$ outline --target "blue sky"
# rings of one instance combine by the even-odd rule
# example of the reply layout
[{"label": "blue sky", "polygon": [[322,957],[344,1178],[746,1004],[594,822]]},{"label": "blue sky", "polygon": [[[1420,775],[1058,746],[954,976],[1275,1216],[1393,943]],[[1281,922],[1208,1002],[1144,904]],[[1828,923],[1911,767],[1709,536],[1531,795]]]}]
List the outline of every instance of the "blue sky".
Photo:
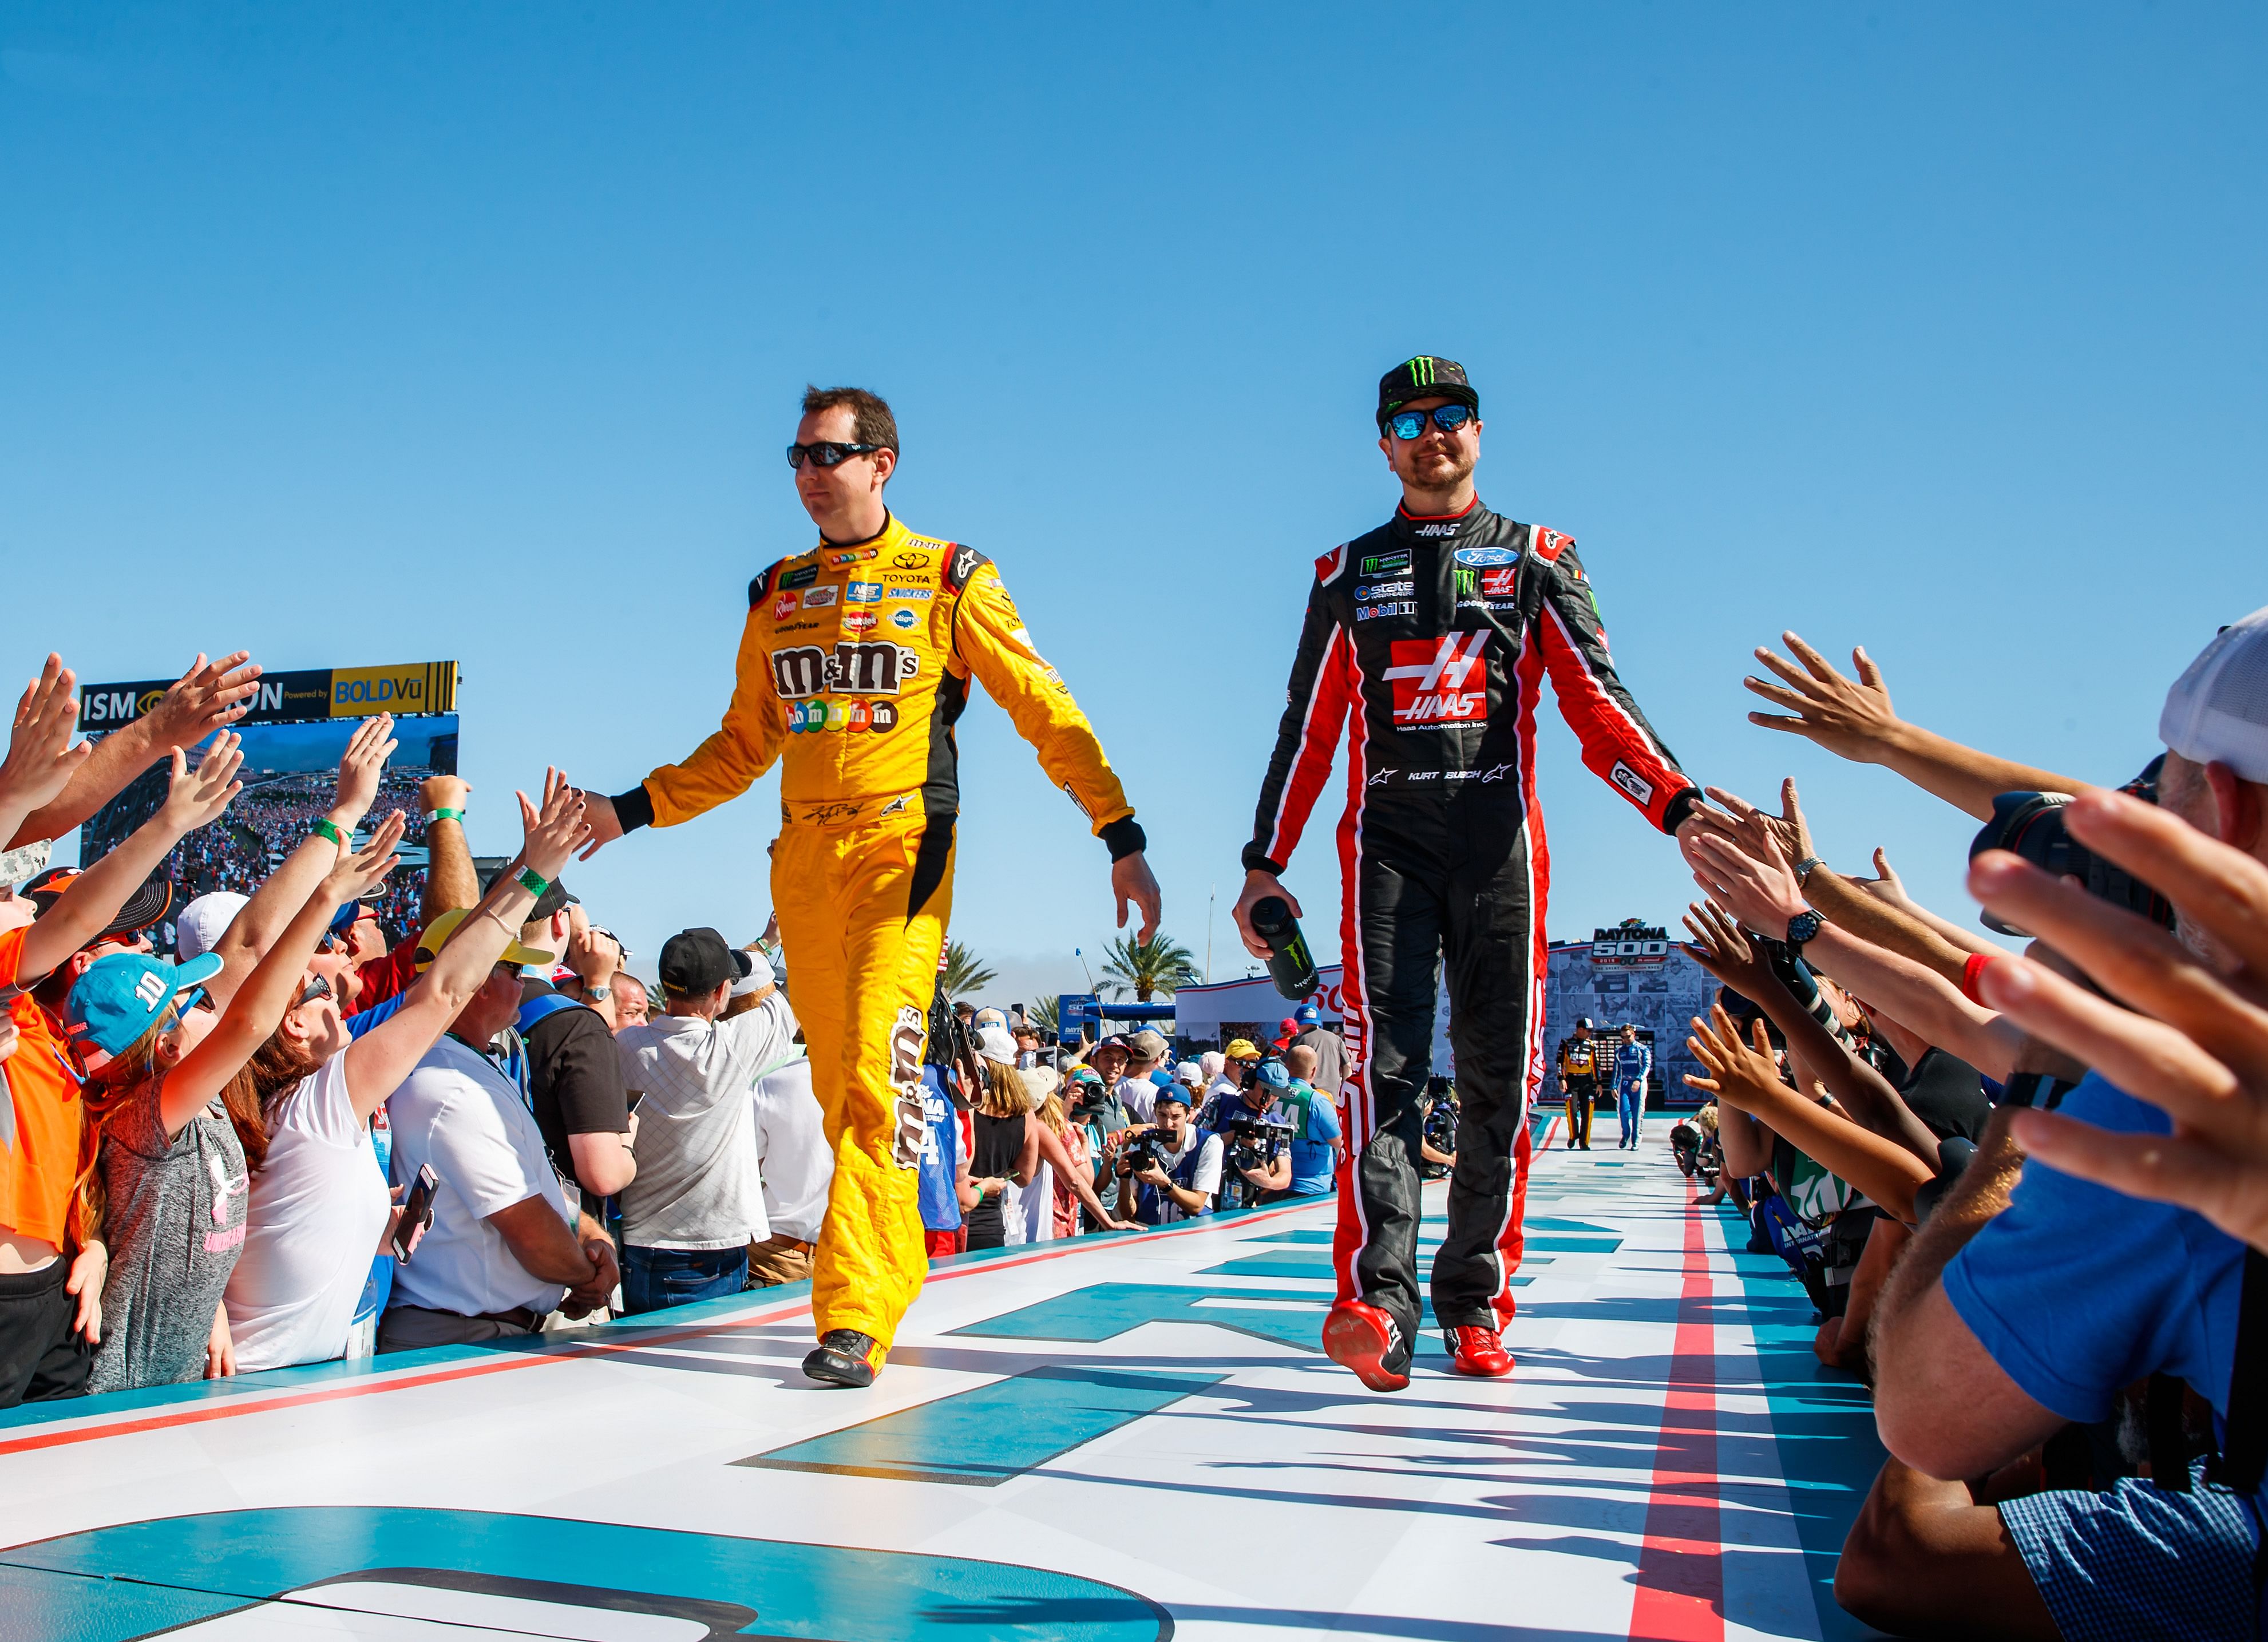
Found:
[{"label": "blue sky", "polygon": [[[987,550],[1100,730],[1149,827],[1172,933],[1203,954],[1216,884],[1215,976],[1241,971],[1226,917],[1314,555],[1382,519],[1393,502],[1368,419],[1378,373],[1416,350],[1464,360],[1484,400],[1484,498],[1580,538],[1628,682],[1689,769],[1759,794],[1794,772],[1838,865],[1885,843],[1918,892],[1955,913],[1969,821],[1896,782],[1745,724],[1747,650],[1791,625],[1832,651],[1867,644],[1909,717],[2082,777],[2120,779],[2150,755],[2161,689],[2218,625],[2262,604],[2264,12],[2237,6],[1771,7],[349,7],[18,6],[0,16],[0,553],[12,589],[0,676],[26,676],[52,646],[93,680],[149,677],[239,644],[275,668],[458,658],[475,846],[514,845],[509,793],[550,759],[609,792],[693,747],[723,707],[748,576],[809,538],[781,455],[806,381],[865,383],[894,400],[907,444],[891,499],[911,525]],[[957,934],[1001,965],[1007,994],[1057,989],[1111,933],[1103,855],[992,706],[967,718]],[[687,922],[753,934],[769,905],[770,781],[727,811],[614,848],[570,880],[646,954]],[[1579,766],[1555,718],[1542,774],[1555,861],[1554,936],[1634,915],[1673,923],[1690,888],[1671,847]],[[1290,876],[1326,949],[1336,924],[1335,785]]]}]

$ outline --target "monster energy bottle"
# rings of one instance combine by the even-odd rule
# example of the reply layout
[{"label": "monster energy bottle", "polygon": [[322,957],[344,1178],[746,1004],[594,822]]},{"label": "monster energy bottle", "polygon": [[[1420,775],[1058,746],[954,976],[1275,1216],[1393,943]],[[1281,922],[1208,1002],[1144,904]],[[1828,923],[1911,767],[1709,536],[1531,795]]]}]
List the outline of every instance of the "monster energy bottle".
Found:
[{"label": "monster energy bottle", "polygon": [[1284,898],[1270,895],[1254,903],[1250,915],[1252,928],[1271,948],[1267,968],[1280,994],[1291,999],[1305,999],[1315,990],[1320,982],[1307,941]]}]

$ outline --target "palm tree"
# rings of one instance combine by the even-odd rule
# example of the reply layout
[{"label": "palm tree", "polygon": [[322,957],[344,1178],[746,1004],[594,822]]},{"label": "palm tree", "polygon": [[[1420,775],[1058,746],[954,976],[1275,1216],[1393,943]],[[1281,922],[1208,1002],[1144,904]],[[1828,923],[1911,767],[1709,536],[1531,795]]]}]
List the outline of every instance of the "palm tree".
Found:
[{"label": "palm tree", "polygon": [[1059,998],[1053,996],[1038,998],[1026,1007],[1026,1018],[1045,1038],[1057,1035],[1059,1022]]},{"label": "palm tree", "polygon": [[964,943],[948,940],[946,951],[946,961],[939,976],[939,983],[948,998],[957,999],[973,995],[997,978],[997,972],[987,967]]},{"label": "palm tree", "polygon": [[1191,954],[1183,946],[1161,934],[1146,943],[1131,935],[1118,938],[1107,950],[1101,973],[1108,988],[1117,997],[1131,991],[1137,1001],[1147,1004],[1157,993],[1171,996],[1179,985],[1197,980],[1198,973]]}]

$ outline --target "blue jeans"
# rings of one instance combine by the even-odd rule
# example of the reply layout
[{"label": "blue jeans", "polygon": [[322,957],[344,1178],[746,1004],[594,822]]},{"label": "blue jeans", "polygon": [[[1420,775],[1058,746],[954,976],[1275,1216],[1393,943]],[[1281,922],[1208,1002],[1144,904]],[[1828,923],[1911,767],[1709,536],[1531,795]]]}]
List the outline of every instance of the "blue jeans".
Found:
[{"label": "blue jeans", "polygon": [[1618,1093],[1618,1115],[1621,1130],[1621,1145],[1635,1148],[1639,1140],[1645,1095],[1643,1089],[1626,1088]]},{"label": "blue jeans", "polygon": [[622,1252],[622,1284],[626,1311],[632,1314],[657,1311],[684,1304],[740,1293],[746,1285],[747,1268],[746,1245],[715,1250],[683,1250],[625,1246]]}]

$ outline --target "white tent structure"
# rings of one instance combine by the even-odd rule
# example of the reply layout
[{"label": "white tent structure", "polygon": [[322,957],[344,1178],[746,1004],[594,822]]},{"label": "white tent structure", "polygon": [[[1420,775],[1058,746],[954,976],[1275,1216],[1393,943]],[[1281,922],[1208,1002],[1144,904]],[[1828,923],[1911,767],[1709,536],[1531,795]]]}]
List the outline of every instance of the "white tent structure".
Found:
[{"label": "white tent structure", "polygon": [[[1318,968],[1318,988],[1306,1000],[1286,1000],[1266,974],[1237,981],[1182,985],[1174,994],[1175,1039],[1218,1045],[1224,1023],[1256,1023],[1270,1031],[1304,1002],[1314,1005],[1327,1025],[1344,1032],[1343,967],[1334,965]],[[1434,1074],[1454,1075],[1447,1035],[1448,1011],[1445,989],[1437,992],[1432,1065]]]}]

